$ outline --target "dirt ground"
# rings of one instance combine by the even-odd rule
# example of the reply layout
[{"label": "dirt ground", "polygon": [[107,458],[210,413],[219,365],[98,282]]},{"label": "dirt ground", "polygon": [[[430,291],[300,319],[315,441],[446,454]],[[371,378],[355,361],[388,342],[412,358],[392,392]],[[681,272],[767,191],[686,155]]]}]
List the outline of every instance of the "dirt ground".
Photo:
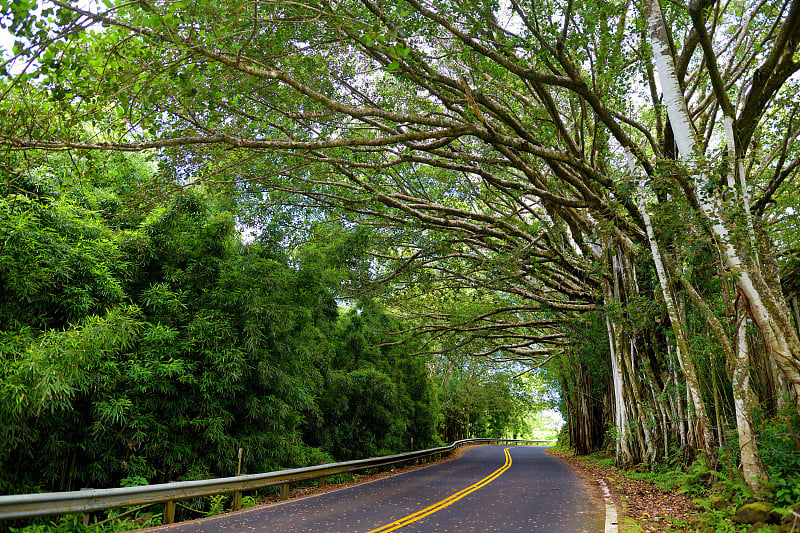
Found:
[{"label": "dirt ground", "polygon": [[572,466],[581,473],[588,482],[597,484],[597,480],[604,480],[610,491],[617,507],[618,519],[620,524],[635,522],[643,530],[649,532],[682,531],[690,518],[696,514],[692,507],[692,500],[687,495],[679,493],[677,489],[666,492],[654,484],[641,480],[632,480],[625,477],[615,468],[600,466],[579,457],[561,452],[550,453]]}]

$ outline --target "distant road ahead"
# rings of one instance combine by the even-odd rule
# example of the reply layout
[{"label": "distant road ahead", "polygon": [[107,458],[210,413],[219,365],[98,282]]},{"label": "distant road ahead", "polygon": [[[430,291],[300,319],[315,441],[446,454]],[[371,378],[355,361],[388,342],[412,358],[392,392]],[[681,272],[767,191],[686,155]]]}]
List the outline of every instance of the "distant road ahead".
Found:
[{"label": "distant road ahead", "polygon": [[527,446],[478,446],[465,449],[459,458],[425,468],[330,492],[207,519],[161,527],[156,530],[169,533],[262,532],[298,533],[303,532],[325,533],[452,532],[522,532],[585,533],[603,532],[604,510],[590,500],[586,486],[570,468],[544,453],[545,447]]}]

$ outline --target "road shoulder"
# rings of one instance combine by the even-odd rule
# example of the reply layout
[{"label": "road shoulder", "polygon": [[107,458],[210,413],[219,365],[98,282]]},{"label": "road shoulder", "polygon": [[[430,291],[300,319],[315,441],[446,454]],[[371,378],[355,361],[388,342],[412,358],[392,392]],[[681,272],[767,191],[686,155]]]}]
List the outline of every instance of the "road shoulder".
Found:
[{"label": "road shoulder", "polygon": [[562,449],[552,449],[547,452],[574,468],[586,481],[589,486],[592,497],[604,502],[602,484],[606,485],[617,512],[620,533],[682,531],[682,526],[693,514],[691,498],[675,490],[667,491],[663,490],[653,483],[627,477],[623,472],[612,466],[601,465]]}]

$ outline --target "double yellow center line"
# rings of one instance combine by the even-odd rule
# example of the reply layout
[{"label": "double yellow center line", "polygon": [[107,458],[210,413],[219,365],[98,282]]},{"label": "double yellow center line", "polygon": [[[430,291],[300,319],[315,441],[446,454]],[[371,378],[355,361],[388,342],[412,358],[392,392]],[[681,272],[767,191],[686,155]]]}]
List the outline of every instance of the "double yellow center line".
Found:
[{"label": "double yellow center line", "polygon": [[472,493],[487,485],[497,478],[510,468],[512,461],[509,450],[511,448],[505,448],[504,453],[506,458],[504,465],[496,470],[491,474],[472,485],[440,501],[417,512],[373,530],[368,531],[367,533],[387,533],[398,529],[439,511]]}]

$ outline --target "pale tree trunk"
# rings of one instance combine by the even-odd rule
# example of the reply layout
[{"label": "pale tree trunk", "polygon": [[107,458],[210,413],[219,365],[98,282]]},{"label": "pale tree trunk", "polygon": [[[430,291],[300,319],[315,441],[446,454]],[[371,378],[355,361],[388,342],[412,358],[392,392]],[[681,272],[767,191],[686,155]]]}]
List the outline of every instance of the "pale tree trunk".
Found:
[{"label": "pale tree trunk", "polygon": [[[610,314],[605,316],[611,356],[612,382],[612,390],[614,406],[614,421],[617,434],[616,447],[617,463],[623,465],[629,465],[641,462],[652,463],[658,456],[658,441],[653,429],[653,421],[661,425],[659,406],[655,405],[637,373],[635,353],[636,340],[629,328],[623,324],[617,324]],[[609,303],[615,303],[621,306],[638,293],[633,266],[625,249],[606,252],[605,257],[609,264],[614,281],[604,281],[604,298]]]},{"label": "pale tree trunk", "polygon": [[[715,448],[715,441],[711,423],[701,396],[699,379],[695,365],[689,353],[685,323],[679,311],[677,302],[673,292],[673,286],[666,270],[645,202],[643,187],[640,185],[638,191],[639,208],[641,212],[645,227],[662,294],[675,338],[677,358],[683,372],[688,390],[701,431],[701,438],[700,447],[709,456]],[[633,155],[627,150],[629,167],[633,174],[634,170]]]},{"label": "pale tree trunk", "polygon": [[634,464],[646,462],[643,451],[646,438],[644,434],[635,393],[635,382],[629,371],[629,366],[628,362],[630,357],[629,341],[629,337],[623,330],[623,334],[619,336],[618,354],[622,365],[623,381],[625,388],[625,392],[626,404],[629,409],[629,418],[636,423],[631,423],[629,443]]},{"label": "pale tree trunk", "polygon": [[631,390],[634,402],[634,409],[638,422],[638,427],[640,427],[643,434],[644,446],[646,453],[641,459],[647,464],[652,464],[657,458],[656,442],[646,412],[645,408],[650,402],[644,398],[641,390],[640,383],[636,375],[636,370],[634,366],[634,344],[633,339],[631,339],[628,357],[623,357],[624,362],[631,386]]},{"label": "pale tree trunk", "polygon": [[[615,445],[616,463],[622,465],[634,465],[634,454],[631,441],[630,402],[625,386],[622,362],[620,358],[620,347],[622,332],[622,326],[616,323],[607,312],[605,318],[609,347],[611,367],[611,389],[613,421],[616,434]],[[592,249],[595,260],[604,262],[612,276],[613,282],[604,278],[602,284],[604,301],[608,304],[619,303],[620,291],[618,280],[618,273],[619,265],[616,252],[610,238],[604,247],[596,246]]]},{"label": "pale tree trunk", "polygon": [[737,314],[737,348],[732,367],[732,384],[743,477],[748,486],[757,494],[761,494],[765,491],[768,477],[761,459],[753,430],[752,412],[757,402],[750,386],[749,349],[746,331],[747,318],[743,309]]},{"label": "pale tree trunk", "polygon": [[[651,427],[653,421],[649,418],[647,409],[649,402],[642,393],[642,384],[637,371],[634,355],[636,351],[636,336],[635,331],[627,331],[627,338],[626,349],[621,355],[630,386],[633,402],[632,411],[637,420],[637,427],[640,433],[639,437],[643,444],[644,452],[638,459],[649,464],[656,460],[657,455],[655,439]],[[630,256],[622,248],[618,255],[620,279],[625,295],[625,300],[629,301],[638,296],[639,290],[635,272],[635,266]]]},{"label": "pale tree trunk", "polygon": [[753,410],[757,404],[754,393],[750,386],[749,346],[746,335],[746,316],[743,308],[737,309],[737,345],[735,350],[722,324],[691,283],[670,262],[668,271],[677,277],[697,309],[704,315],[711,330],[720,347],[724,352],[730,373],[736,414],[737,431],[741,453],[742,472],[746,482],[751,489],[758,494],[763,493],[768,478],[760,457],[753,430]]},{"label": "pale tree trunk", "polygon": [[[612,372],[612,391],[614,403],[614,419],[617,436],[616,443],[616,455],[617,463],[623,465],[633,464],[634,460],[630,444],[630,421],[621,363],[619,346],[621,333],[621,328],[614,323],[610,316],[606,315],[606,324],[608,333]],[[608,283],[604,283],[604,296],[607,303],[615,300],[615,293],[619,294]],[[610,266],[613,274],[617,262],[612,258]]]},{"label": "pale tree trunk", "polygon": [[616,455],[618,464],[624,465],[633,464],[633,459],[629,443],[630,427],[629,416],[627,407],[621,364],[617,348],[617,334],[615,326],[610,318],[606,315],[606,320],[611,356],[612,378],[612,390],[614,405],[614,421],[617,434],[616,445]]},{"label": "pale tree trunk", "polygon": [[744,166],[741,160],[737,160],[736,153],[736,145],[734,131],[734,126],[735,116],[725,115],[723,121],[728,154],[730,172],[728,174],[728,178],[729,188],[733,191],[737,191],[735,175],[739,176],[739,186],[737,198],[744,210],[750,244],[752,251],[753,249],[752,258],[757,268],[760,268],[760,262],[758,252],[757,254],[758,247],[756,235],[750,208],[750,204],[751,200],[745,174]]},{"label": "pale tree trunk", "polygon": [[670,431],[670,425],[669,404],[663,393],[657,387],[659,381],[656,376],[648,357],[645,354],[641,359],[648,377],[645,381],[648,388],[649,395],[648,396],[649,400],[654,407],[654,414],[657,421],[658,427],[661,431],[661,444],[662,444],[665,458],[669,456]]},{"label": "pale tree trunk", "polygon": [[751,262],[754,269],[751,273],[732,240],[730,230],[721,216],[722,204],[714,194],[710,175],[697,168],[698,156],[695,134],[684,96],[681,90],[673,57],[670,51],[659,0],[644,0],[645,10],[654,59],[663,94],[663,102],[667,110],[680,156],[694,174],[695,181],[689,180],[697,199],[702,214],[708,221],[726,265],[733,275],[737,286],[746,300],[750,313],[763,336],[771,357],[789,383],[795,406],[800,413],[800,342],[788,316],[781,316],[781,304],[767,287],[756,261]]},{"label": "pale tree trunk", "polygon": [[[691,421],[688,415],[688,410],[681,394],[675,394],[676,413],[675,418],[677,422],[677,429],[681,448],[687,448],[691,446]],[[680,390],[680,380],[677,372],[671,372],[671,379],[677,391]],[[671,350],[668,345],[668,352]]]}]

